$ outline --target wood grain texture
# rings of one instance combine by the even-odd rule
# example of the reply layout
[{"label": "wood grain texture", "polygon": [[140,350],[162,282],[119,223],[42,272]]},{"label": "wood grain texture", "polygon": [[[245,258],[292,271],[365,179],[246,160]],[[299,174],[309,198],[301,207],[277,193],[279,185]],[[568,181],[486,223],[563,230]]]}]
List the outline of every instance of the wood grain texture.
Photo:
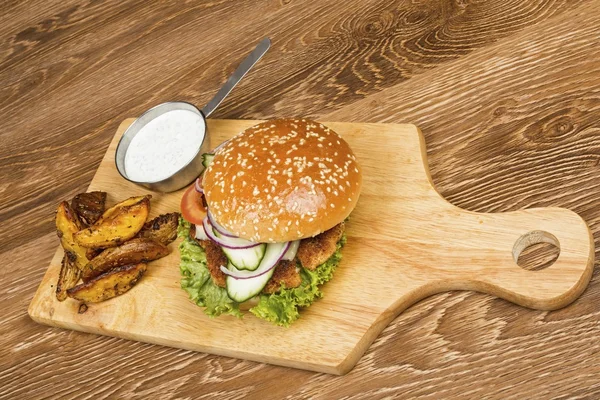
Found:
[{"label": "wood grain texture", "polygon": [[[347,225],[348,242],[344,249],[344,258],[336,271],[334,283],[325,285],[323,298],[304,311],[300,320],[287,330],[249,316],[241,320],[230,317],[210,319],[188,300],[186,293],[177,286],[180,279],[178,251],[153,262],[142,283],[126,295],[90,307],[84,314],[78,313],[79,301],[70,300],[61,303],[56,299],[55,288],[64,252],[59,247],[28,309],[31,318],[43,324],[111,336],[339,375],[350,371],[371,343],[393,318],[416,302],[433,294],[454,290],[473,290],[494,295],[527,307],[546,310],[558,309],[571,303],[584,291],[591,277],[594,259],[593,238],[585,222],[575,213],[561,208],[540,208],[500,214],[477,213],[460,209],[444,200],[433,187],[425,157],[425,147],[422,135],[414,125],[341,123],[325,122],[327,126],[344,137],[354,151],[364,173],[361,197]],[[120,125],[87,191],[106,191],[114,202],[149,192],[121,178],[114,163],[116,148],[123,134],[134,120],[127,120]],[[532,244],[545,242],[556,243],[561,253],[550,268],[534,272],[520,268],[516,261],[523,250]],[[221,143],[258,122],[249,120],[208,120],[208,130],[214,143]],[[184,190],[171,193],[153,193],[152,212],[149,218],[176,210]],[[313,344],[299,353],[293,344],[308,341]],[[360,302],[356,302],[356,282],[361,282]]]},{"label": "wood grain texture", "polygon": [[[52,220],[56,203],[86,189],[120,121],[162,101],[180,99],[203,105],[258,40],[268,34],[275,45],[214,115],[219,118],[263,118],[304,116],[326,120],[416,123],[425,135],[433,180],[441,194],[457,206],[478,212],[499,212],[539,206],[562,206],[582,214],[599,240],[600,118],[600,5],[595,1],[358,1],[224,1],[210,2],[163,2],[151,5],[146,2],[10,1],[0,2],[0,221],[0,283],[0,398],[172,398],[201,397],[428,398],[600,398],[600,289],[597,266],[588,290],[570,307],[549,313],[523,309],[488,296],[466,292],[437,295],[406,310],[380,336],[352,372],[342,378],[52,329],[33,323],[25,312],[57,245]],[[114,357],[105,355],[107,348],[121,360],[117,369]],[[255,379],[257,372],[270,379]]]}]

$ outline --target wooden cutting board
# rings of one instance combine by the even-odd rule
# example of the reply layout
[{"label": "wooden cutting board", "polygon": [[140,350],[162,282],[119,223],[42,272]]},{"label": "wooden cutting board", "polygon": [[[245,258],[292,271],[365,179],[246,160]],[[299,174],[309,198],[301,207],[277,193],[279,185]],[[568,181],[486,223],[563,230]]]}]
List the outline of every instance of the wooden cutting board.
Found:
[{"label": "wooden cutting board", "polygon": [[[425,144],[421,132],[414,125],[326,123],[349,142],[363,168],[364,184],[361,196],[348,224],[348,241],[343,253],[343,259],[332,280],[324,286],[324,297],[301,313],[301,318],[289,328],[278,327],[247,314],[242,320],[227,316],[210,319],[188,297],[180,287],[177,241],[170,245],[172,252],[169,256],[151,263],[144,278],[127,294],[99,304],[91,304],[85,313],[77,314],[79,303],[71,299],[61,303],[56,300],[54,291],[63,252],[58,249],[29,307],[29,315],[37,322],[53,326],[268,363],[336,374],[348,372],[382,330],[402,311],[424,297],[448,290],[474,290],[495,295],[525,307],[548,310],[567,306],[582,293],[591,278],[594,258],[593,238],[585,222],[574,212],[558,208],[539,208],[500,214],[483,214],[463,210],[445,201],[434,188],[427,166]],[[126,120],[120,126],[89,188],[108,192],[108,204],[149,191],[123,180],[115,170],[114,155],[119,138],[133,120]],[[530,271],[520,268],[515,261],[522,249],[537,242],[549,242],[559,245],[560,254],[555,263],[544,270]],[[213,146],[259,121],[208,120]],[[151,216],[179,210],[181,191],[167,194],[153,193]]]}]

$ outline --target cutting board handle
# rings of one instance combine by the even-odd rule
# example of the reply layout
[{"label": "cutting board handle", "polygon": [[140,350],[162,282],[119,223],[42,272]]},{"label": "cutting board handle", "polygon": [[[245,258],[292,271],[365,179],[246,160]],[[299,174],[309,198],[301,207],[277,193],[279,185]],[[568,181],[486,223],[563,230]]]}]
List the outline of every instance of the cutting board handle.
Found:
[{"label": "cutting board handle", "polygon": [[[537,208],[497,214],[469,212],[446,203],[448,208],[432,229],[441,232],[447,232],[447,237],[442,241],[445,254],[440,268],[427,285],[436,292],[451,290],[474,290],[494,295],[526,307],[545,310],[559,309],[574,301],[585,289],[593,273],[594,249],[593,237],[586,223],[578,214],[564,208]],[[554,244],[560,251],[558,258],[549,267],[539,270],[526,270],[516,263],[521,252],[530,245],[543,242]],[[447,231],[448,225],[453,227],[452,232]]]},{"label": "cutting board handle", "polygon": [[[502,213],[480,213],[462,209],[448,202],[436,189],[428,167],[426,146],[423,134],[415,125],[409,125],[413,140],[404,139],[397,145],[408,149],[418,156],[391,172],[396,176],[408,175],[413,181],[413,189],[398,200],[416,205],[407,216],[401,215],[401,225],[408,225],[404,239],[418,247],[410,250],[421,252],[421,264],[409,263],[402,269],[405,274],[397,284],[404,289],[394,307],[399,312],[416,301],[432,294],[452,290],[473,290],[494,295],[526,307],[545,310],[558,309],[571,303],[584,291],[592,276],[594,261],[594,242],[592,233],[584,220],[576,213],[567,209],[554,207],[528,209]],[[543,242],[554,244],[561,251],[554,263],[546,268],[538,270],[527,270],[517,265],[518,255],[530,245]],[[381,216],[380,224],[385,223],[386,216]],[[410,173],[405,173],[410,167]]]}]

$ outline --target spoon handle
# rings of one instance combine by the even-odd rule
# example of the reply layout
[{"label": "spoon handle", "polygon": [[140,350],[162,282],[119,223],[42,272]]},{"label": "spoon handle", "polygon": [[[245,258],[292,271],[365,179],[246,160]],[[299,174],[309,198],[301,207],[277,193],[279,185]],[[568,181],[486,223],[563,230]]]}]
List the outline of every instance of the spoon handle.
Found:
[{"label": "spoon handle", "polygon": [[271,42],[269,38],[264,38],[256,47],[242,62],[216,94],[204,107],[201,111],[204,115],[206,119],[218,106],[238,83],[254,65],[268,50],[270,47]]}]

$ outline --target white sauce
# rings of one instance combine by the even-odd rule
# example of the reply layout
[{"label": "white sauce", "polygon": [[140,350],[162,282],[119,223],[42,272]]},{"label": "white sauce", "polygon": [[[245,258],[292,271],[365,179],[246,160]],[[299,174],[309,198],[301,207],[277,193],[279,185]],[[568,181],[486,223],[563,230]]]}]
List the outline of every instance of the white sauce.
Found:
[{"label": "white sauce", "polygon": [[192,160],[199,150],[205,135],[205,123],[201,116],[188,110],[174,110],[163,114],[152,120],[141,129],[132,140],[126,152],[124,164],[126,173],[129,179],[141,182],[153,182],[162,180],[172,175]]}]

